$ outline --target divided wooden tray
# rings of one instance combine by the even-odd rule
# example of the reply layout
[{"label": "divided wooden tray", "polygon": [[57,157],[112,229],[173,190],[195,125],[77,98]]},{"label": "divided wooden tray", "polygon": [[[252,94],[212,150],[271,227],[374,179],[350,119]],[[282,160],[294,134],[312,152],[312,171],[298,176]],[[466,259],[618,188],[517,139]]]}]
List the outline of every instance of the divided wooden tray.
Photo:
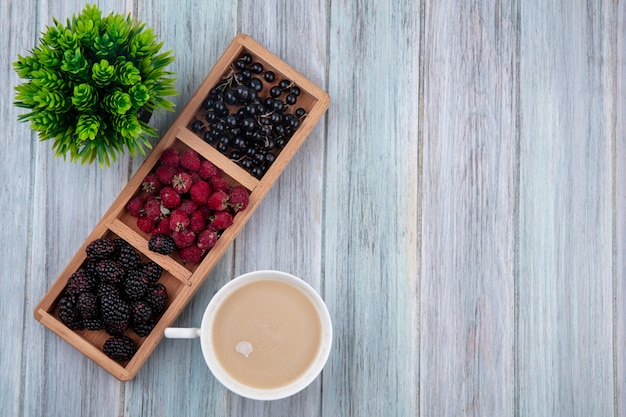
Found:
[{"label": "divided wooden tray", "polygon": [[[118,379],[124,381],[132,379],[163,337],[164,328],[170,326],[190,300],[290,161],[329,106],[330,100],[328,94],[260,45],[247,35],[241,34],[234,39],[194,94],[180,114],[134,175],[37,306],[34,313],[35,318]],[[217,243],[197,265],[183,262],[175,255],[162,255],[148,250],[149,234],[137,229],[136,219],[128,214],[125,208],[129,200],[141,192],[141,182],[156,166],[163,151],[171,146],[180,150],[193,149],[220,169],[231,186],[241,185],[251,193],[248,207],[234,216],[233,224],[224,231]],[[159,282],[166,286],[168,294],[168,306],[148,336],[140,337],[129,330],[126,334],[133,339],[139,348],[129,361],[121,363],[110,358],[102,352],[103,343],[110,337],[105,331],[71,330],[58,317],[58,301],[62,297],[67,280],[86,260],[86,248],[89,243],[103,237],[113,238],[121,237],[133,246],[144,262],[150,260],[159,264],[165,270]],[[304,108],[307,114],[300,125],[262,177],[257,178],[205,141],[191,129],[191,125],[202,111],[202,104],[209,92],[231,69],[231,64],[246,52],[276,74],[276,82],[283,78],[293,81],[301,90],[297,106]]]}]

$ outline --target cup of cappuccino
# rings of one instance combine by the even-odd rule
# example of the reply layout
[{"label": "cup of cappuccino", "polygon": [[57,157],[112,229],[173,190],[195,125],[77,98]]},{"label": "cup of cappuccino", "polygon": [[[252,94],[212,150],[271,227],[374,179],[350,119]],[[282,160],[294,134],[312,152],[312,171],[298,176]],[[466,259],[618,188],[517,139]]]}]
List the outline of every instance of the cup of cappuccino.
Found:
[{"label": "cup of cappuccino", "polygon": [[288,273],[270,270],[249,272],[232,280],[222,287],[210,301],[204,313],[200,328],[165,328],[165,338],[200,338],[201,347],[205,361],[215,378],[232,392],[247,398],[259,400],[273,400],[288,397],[307,387],[321,372],[330,354],[333,335],[331,318],[324,302],[317,292],[306,282]]}]

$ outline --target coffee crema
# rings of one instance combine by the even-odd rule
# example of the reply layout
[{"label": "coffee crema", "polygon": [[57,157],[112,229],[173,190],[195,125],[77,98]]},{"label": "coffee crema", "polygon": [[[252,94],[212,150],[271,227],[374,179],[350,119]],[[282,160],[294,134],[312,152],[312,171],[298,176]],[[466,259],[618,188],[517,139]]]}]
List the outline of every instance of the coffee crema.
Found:
[{"label": "coffee crema", "polygon": [[211,341],[215,355],[226,373],[242,384],[253,388],[270,389],[282,387],[294,381],[306,372],[315,359],[320,348],[322,337],[321,323],[318,312],[312,301],[301,291],[293,286],[278,280],[269,279],[251,282],[241,287],[225,298],[216,312],[213,325]]}]

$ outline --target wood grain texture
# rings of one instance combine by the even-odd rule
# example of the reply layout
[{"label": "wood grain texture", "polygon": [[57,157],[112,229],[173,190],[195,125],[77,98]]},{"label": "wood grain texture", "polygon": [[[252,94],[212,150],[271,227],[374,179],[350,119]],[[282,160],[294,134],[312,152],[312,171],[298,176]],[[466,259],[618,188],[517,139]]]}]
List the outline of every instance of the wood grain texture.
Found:
[{"label": "wood grain texture", "polygon": [[516,66],[517,12],[515,3],[503,5],[481,2],[467,3],[459,7],[457,2],[426,2],[425,13],[423,178],[420,367],[420,414],[444,416],[512,416],[514,411],[513,396],[514,370],[514,263],[516,159],[517,70]]},{"label": "wood grain texture", "polygon": [[613,72],[614,59],[611,44],[613,2],[583,2],[555,4],[539,2],[521,2],[520,101],[521,120],[520,133],[519,283],[518,373],[519,416],[614,416],[613,355],[613,223],[612,156]]},{"label": "wood grain texture", "polygon": [[330,3],[329,73],[328,88],[332,101],[328,117],[328,137],[326,147],[324,204],[324,286],[326,301],[335,323],[335,345],[324,373],[322,416],[418,416],[418,230],[418,184],[419,42],[420,25],[419,4],[412,1],[367,1],[334,1]]},{"label": "wood grain texture", "polygon": [[614,39],[616,56],[615,75],[616,84],[613,93],[616,106],[614,112],[614,128],[612,134],[615,147],[615,192],[614,201],[615,223],[615,281],[614,288],[615,292],[613,309],[614,315],[615,336],[613,350],[615,372],[615,389],[616,397],[615,416],[626,416],[626,138],[625,134],[626,130],[626,5],[622,2],[615,6],[615,35]]}]

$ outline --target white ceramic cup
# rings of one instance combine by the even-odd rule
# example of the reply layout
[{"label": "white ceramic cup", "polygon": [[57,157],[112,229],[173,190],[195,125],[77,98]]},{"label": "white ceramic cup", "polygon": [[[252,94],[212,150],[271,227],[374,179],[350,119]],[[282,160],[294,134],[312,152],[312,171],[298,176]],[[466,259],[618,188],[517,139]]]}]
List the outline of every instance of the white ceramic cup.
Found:
[{"label": "white ceramic cup", "polygon": [[[333,335],[331,318],[325,303],[316,291],[304,281],[288,273],[271,270],[262,270],[244,274],[230,281],[221,288],[210,301],[204,313],[200,328],[166,328],[164,333],[166,338],[195,338],[200,337],[201,347],[205,361],[212,373],[220,383],[233,392],[244,397],[257,400],[275,400],[290,396],[306,388],[321,372],[329,356],[332,344]],[[223,368],[215,355],[212,342],[213,322],[217,312],[225,299],[236,290],[251,282],[268,279],[280,281],[289,284],[298,289],[312,302],[319,316],[321,327],[320,345],[315,358],[303,374],[295,380],[282,387],[267,389],[248,386],[230,376]]]}]

